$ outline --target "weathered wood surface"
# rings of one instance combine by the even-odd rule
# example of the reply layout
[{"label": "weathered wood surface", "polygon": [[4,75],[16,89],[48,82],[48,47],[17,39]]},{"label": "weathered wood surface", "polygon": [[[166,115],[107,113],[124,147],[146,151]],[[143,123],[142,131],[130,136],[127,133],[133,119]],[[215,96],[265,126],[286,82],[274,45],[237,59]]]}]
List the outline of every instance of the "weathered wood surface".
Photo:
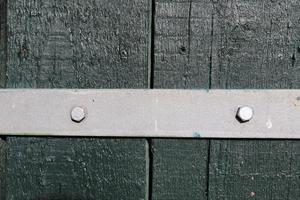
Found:
[{"label": "weathered wood surface", "polygon": [[0,0],[0,88],[1,88],[5,87],[6,73],[6,58],[7,50],[6,52],[7,38],[7,31],[6,20],[7,12],[6,1],[4,0]]},{"label": "weathered wood surface", "polygon": [[7,21],[9,28],[8,40],[7,81],[7,87],[17,87],[62,88],[66,87],[71,88],[144,88],[147,83],[148,46],[150,9],[148,0],[98,0],[52,1],[48,0],[44,1],[29,0],[25,2],[21,0],[8,1],[8,9],[9,13]]},{"label": "weathered wood surface", "polygon": [[[209,87],[209,76],[211,64],[211,44],[212,38],[211,34],[212,20],[212,11],[213,7],[210,1],[199,1],[195,2],[182,0],[174,1],[157,0],[155,4],[155,32],[154,39],[154,88],[198,88]],[[158,139],[152,141],[153,155],[153,193],[152,195],[153,199],[204,199],[207,192],[207,172],[208,140],[197,140],[192,142],[188,142],[184,140],[164,140]]]},{"label": "weathered wood surface", "polygon": [[[7,33],[6,24],[6,1],[2,0],[0,0],[0,88],[4,87],[5,83],[5,77],[6,67],[5,63],[6,59],[6,31]],[[0,138],[0,200],[5,199],[6,189],[6,154],[7,146],[5,141],[4,139],[6,138]]]},{"label": "weathered wood surface", "polygon": [[272,200],[287,199],[291,200],[299,198],[300,194],[300,142],[296,140],[292,141],[286,140],[236,140],[213,140],[211,144],[210,162],[209,193],[209,199],[228,199],[232,200],[249,199],[268,199]]},{"label": "weathered wood surface", "polygon": [[152,143],[153,164],[152,169],[152,200],[165,200],[184,199],[193,200],[206,199],[207,185],[207,180],[208,144],[207,140],[165,139],[154,139]]},{"label": "weathered wood surface", "polygon": [[145,141],[141,139],[116,139],[68,138],[25,138],[8,138],[7,142],[9,146],[8,152],[7,169],[7,199],[31,199],[35,200],[46,199],[57,199],[61,200],[66,199],[91,200],[106,199],[146,199],[147,182],[146,175],[146,164],[145,160],[147,151]]},{"label": "weathered wood surface", "polygon": [[289,0],[284,2],[267,0],[261,1],[245,1],[241,0],[213,1],[206,0],[202,1],[191,1],[183,0],[173,1],[157,0],[155,14],[155,71],[154,86],[160,88],[260,88],[299,88],[299,81],[300,73],[299,68],[300,16],[299,12],[300,6],[299,1]]},{"label": "weathered wood surface", "polygon": [[[8,13],[7,23],[9,30],[7,48],[7,77],[6,88],[148,88],[148,50],[150,3],[146,0],[120,1],[103,0],[71,1],[54,1],[50,0],[40,1],[31,0],[25,1],[13,0],[8,2]],[[148,194],[148,148],[146,139],[130,139],[72,138],[62,138],[8,137],[6,143],[7,147],[6,182],[6,199],[15,200],[34,199],[79,199],[83,200],[102,199],[146,199]]]},{"label": "weathered wood surface", "polygon": [[273,1],[269,0],[257,1],[232,0],[230,1],[218,1],[214,4],[213,21],[212,66],[212,74],[211,78],[212,88],[257,88],[261,89],[272,88],[300,88],[300,72],[299,68],[300,64],[300,23],[300,2],[293,0],[282,1],[278,0]]},{"label": "weathered wood surface", "polygon": [[[214,23],[213,29],[214,35],[213,39],[212,88],[218,88],[300,88],[299,62],[300,16],[300,2],[292,0],[286,1],[266,1],[233,1],[226,3],[222,1],[215,4]],[[240,140],[212,140],[211,145],[209,199],[230,199],[234,200],[243,199],[297,199],[300,195],[300,156],[299,141],[286,141],[250,140],[246,141]]]},{"label": "weathered wood surface", "polygon": [[0,140],[0,199],[3,200],[1,199],[5,200],[6,190],[7,187],[6,182],[6,161],[7,149],[7,145],[5,141],[1,137]]},{"label": "weathered wood surface", "polygon": [[[230,0],[222,1],[172,1],[156,0],[155,19],[155,71],[154,84],[155,88],[255,88],[259,89],[274,88],[300,88],[299,69],[300,10],[300,2],[295,0],[281,1],[264,0],[260,1]],[[298,141],[278,140],[274,141],[266,140],[211,140],[209,152],[209,177],[206,177],[208,194],[207,199],[297,199],[300,195],[299,181],[300,177],[299,157],[300,153]],[[167,193],[171,195],[173,200],[178,199],[194,199],[192,198],[183,198],[194,194],[195,200],[206,194],[190,189],[190,182],[183,177],[193,177],[193,180],[204,178],[205,170],[201,163],[192,167],[198,169],[198,173],[189,169],[189,162],[182,162],[178,168],[173,167],[172,159],[183,157],[187,160],[193,160],[208,149],[196,148],[185,153],[179,151],[181,146],[188,147],[183,145],[181,140],[172,140],[167,146],[157,145],[168,141],[153,140],[153,149],[155,149],[153,156],[153,199],[164,199]],[[172,184],[158,184],[159,182],[172,183],[172,180],[182,180],[175,183],[182,185],[180,190]],[[168,176],[162,176],[165,172],[160,169],[168,169]],[[189,149],[193,149],[195,144],[191,143]],[[199,143],[205,143],[205,140],[198,140]]]},{"label": "weathered wood surface", "polygon": [[[195,2],[180,0],[182,1],[173,1],[157,0],[155,4],[154,67],[154,88],[193,88],[208,87],[211,45],[211,18],[212,6],[209,1],[199,1]],[[154,139],[152,142],[153,165],[152,178],[152,200],[178,200],[186,199],[193,200],[206,199],[207,191],[207,183],[208,179],[207,175],[208,148],[208,140],[176,140]]]},{"label": "weathered wood surface", "polygon": [[168,1],[164,0],[157,0],[155,6],[155,30],[154,71],[154,88],[198,88],[209,87],[208,82],[209,84],[211,62],[212,18],[213,6],[210,2],[210,0],[192,1],[184,0]]},{"label": "weathered wood surface", "polygon": [[[299,141],[279,140],[178,140],[153,139],[149,148],[145,139],[136,140],[65,138],[24,138],[10,137],[0,142],[0,197],[6,199],[124,199],[147,199],[149,187],[152,199],[228,199],[232,200],[249,199],[297,199],[300,195],[300,164]],[[26,1],[16,0],[8,1],[8,18],[6,22],[4,1],[0,1],[1,6],[0,47],[0,58],[0,86],[12,88],[28,87],[33,88],[144,88],[148,86],[148,74],[150,1],[143,0],[125,1],[93,0],[83,1]],[[296,0],[221,0],[217,1],[203,0],[155,0],[154,69],[154,88],[287,88],[300,88],[299,68],[300,42],[300,2]],[[6,184],[7,188],[3,187],[3,180]],[[8,32],[3,23],[8,25]],[[147,154],[151,147],[151,155]]]}]

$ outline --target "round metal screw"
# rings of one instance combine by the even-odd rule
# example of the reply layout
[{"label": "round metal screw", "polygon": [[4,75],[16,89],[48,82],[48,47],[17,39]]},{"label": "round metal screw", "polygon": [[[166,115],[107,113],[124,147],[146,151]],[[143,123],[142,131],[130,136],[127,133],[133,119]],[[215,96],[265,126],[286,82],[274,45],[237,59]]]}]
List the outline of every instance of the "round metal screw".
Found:
[{"label": "round metal screw", "polygon": [[85,118],[85,110],[83,108],[79,107],[76,107],[72,109],[71,113],[71,117],[72,121],[79,123]]},{"label": "round metal screw", "polygon": [[254,113],[252,108],[248,106],[241,106],[243,107],[239,107],[237,112],[236,117],[239,121],[243,123],[243,122],[247,122],[251,120],[253,117],[253,115]]}]

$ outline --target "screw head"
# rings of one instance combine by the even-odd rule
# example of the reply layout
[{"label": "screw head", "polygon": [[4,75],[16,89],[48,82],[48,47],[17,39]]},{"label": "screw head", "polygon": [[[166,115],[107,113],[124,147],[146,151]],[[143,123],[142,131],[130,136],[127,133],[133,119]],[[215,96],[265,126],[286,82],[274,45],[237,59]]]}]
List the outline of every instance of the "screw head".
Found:
[{"label": "screw head", "polygon": [[71,113],[71,117],[72,121],[79,123],[85,118],[85,110],[81,107],[76,107],[72,109]]},{"label": "screw head", "polygon": [[251,120],[253,117],[253,115],[254,113],[252,108],[248,106],[241,106],[243,107],[239,107],[237,111],[236,117],[239,121],[243,123],[243,122],[247,122]]}]

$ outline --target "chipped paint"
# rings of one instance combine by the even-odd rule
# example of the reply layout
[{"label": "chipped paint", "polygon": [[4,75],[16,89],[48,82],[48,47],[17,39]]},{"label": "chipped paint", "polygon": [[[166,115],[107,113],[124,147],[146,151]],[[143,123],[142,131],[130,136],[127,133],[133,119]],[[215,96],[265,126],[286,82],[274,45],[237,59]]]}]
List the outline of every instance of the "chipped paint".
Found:
[{"label": "chipped paint", "polygon": [[269,119],[266,123],[266,127],[269,129],[271,129],[273,125],[272,124],[271,120]]},{"label": "chipped paint", "polygon": [[199,132],[194,132],[193,135],[193,137],[198,138],[202,137],[201,136]]}]

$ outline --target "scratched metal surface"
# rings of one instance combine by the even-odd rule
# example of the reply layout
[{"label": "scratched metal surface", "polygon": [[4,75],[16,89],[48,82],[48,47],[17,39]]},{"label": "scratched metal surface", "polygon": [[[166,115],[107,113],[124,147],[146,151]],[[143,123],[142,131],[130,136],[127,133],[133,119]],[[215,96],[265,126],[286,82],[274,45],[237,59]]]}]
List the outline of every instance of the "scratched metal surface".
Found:
[{"label": "scratched metal surface", "polygon": [[[81,136],[146,137],[178,137],[187,138],[195,137],[214,138],[300,138],[298,118],[300,120],[300,91],[296,90],[171,90],[0,90],[0,97],[1,110],[0,115],[0,131],[2,135]],[[235,118],[237,109],[245,105],[252,107],[254,111],[253,119],[246,123],[241,123]],[[86,111],[86,118],[80,123],[76,123],[71,120],[70,113],[75,106],[82,106]]]}]

